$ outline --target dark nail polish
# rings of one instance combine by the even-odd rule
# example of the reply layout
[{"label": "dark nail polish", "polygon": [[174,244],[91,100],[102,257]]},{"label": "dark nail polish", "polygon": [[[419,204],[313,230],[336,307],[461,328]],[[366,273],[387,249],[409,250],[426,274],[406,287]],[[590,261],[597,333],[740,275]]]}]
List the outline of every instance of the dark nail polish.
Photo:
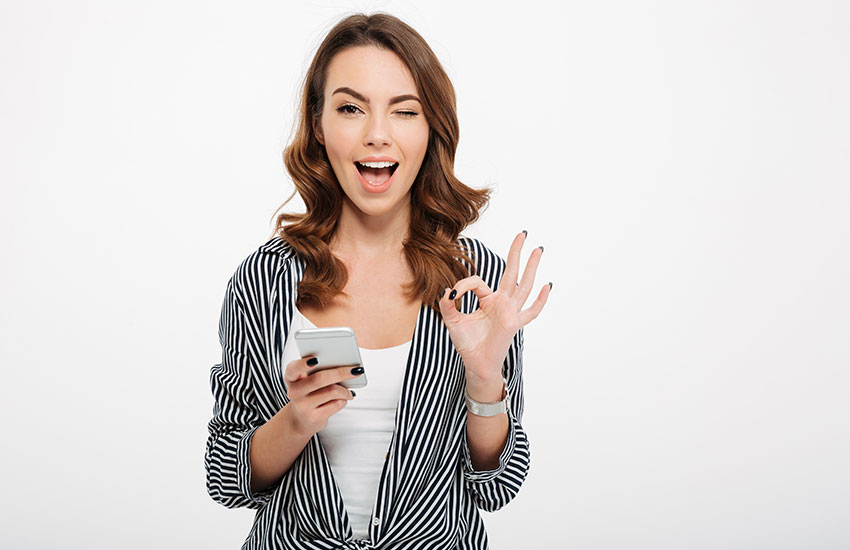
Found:
[{"label": "dark nail polish", "polygon": [[553,284],[552,282],[549,282],[550,289],[551,291],[551,287],[552,289]]},{"label": "dark nail polish", "polygon": [[316,365],[317,363],[318,365],[318,359],[315,357],[308,359],[306,363],[308,367],[311,367]]},{"label": "dark nail polish", "polygon": [[364,368],[362,366],[358,366],[351,369],[351,374],[358,375],[362,374],[364,372]]},{"label": "dark nail polish", "polygon": [[350,390],[351,393],[353,397],[356,397],[356,393],[352,390]]},{"label": "dark nail polish", "polygon": [[522,233],[524,233],[527,237],[527,230],[523,230]]},{"label": "dark nail polish", "polygon": [[543,251],[544,247],[542,246],[537,247],[542,251]]},{"label": "dark nail polish", "polygon": [[453,289],[449,295],[448,298],[451,300],[455,299],[455,298],[457,294],[457,290]]}]

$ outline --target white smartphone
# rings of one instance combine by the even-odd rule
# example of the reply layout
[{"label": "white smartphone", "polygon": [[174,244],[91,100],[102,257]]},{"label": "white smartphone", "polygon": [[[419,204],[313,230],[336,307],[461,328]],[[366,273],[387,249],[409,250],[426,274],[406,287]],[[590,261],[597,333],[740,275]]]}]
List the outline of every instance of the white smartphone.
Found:
[{"label": "white smartphone", "polygon": [[[297,348],[301,356],[313,355],[318,358],[319,362],[316,366],[309,368],[312,373],[323,369],[347,365],[363,365],[353,328],[348,327],[326,327],[322,328],[297,329],[294,336]],[[339,383],[348,388],[361,388],[367,385],[366,372],[359,376]]]}]

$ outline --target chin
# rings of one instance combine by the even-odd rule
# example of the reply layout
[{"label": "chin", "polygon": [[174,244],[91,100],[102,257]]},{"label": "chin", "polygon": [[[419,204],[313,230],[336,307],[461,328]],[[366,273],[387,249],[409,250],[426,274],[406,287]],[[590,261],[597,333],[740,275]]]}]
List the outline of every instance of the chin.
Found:
[{"label": "chin", "polygon": [[391,205],[387,204],[385,205],[356,205],[359,210],[365,214],[370,216],[379,217],[390,213],[396,210],[398,204],[393,204]]},{"label": "chin", "polygon": [[347,198],[350,205],[366,215],[373,216],[382,216],[390,213],[408,205],[409,205],[409,194],[399,198],[390,197],[385,195],[380,197],[371,198],[366,196],[366,200],[352,200],[349,194]]}]

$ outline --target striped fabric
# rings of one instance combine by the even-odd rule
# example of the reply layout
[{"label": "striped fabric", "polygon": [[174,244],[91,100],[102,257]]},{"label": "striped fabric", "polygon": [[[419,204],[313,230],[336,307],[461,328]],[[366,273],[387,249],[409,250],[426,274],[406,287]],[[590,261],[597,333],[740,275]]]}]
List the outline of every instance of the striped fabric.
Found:
[{"label": "striped fabric", "polygon": [[[249,446],[253,432],[288,403],[281,358],[295,306],[297,285],[304,273],[304,263],[284,240],[275,236],[241,262],[228,283],[218,324],[223,361],[212,366],[210,380],[214,403],[205,454],[207,491],[213,500],[229,508],[245,507],[258,510],[242,549],[423,549],[488,549],[487,535],[478,509],[494,512],[508,503],[518,492],[526,476],[530,460],[529,444],[521,423],[523,408],[522,356],[523,329],[518,330],[502,367],[508,393],[509,437],[495,470],[475,471],[467,448],[464,366],[440,317],[426,304],[420,306],[395,419],[395,429],[381,476],[370,528],[370,540],[354,539],[343,501],[318,435],[314,435],[282,479],[263,493],[250,492]],[[459,241],[476,264],[477,274],[496,291],[506,262],[473,237],[460,236]],[[470,291],[462,297],[462,313],[470,313],[479,307],[477,297]]]}]

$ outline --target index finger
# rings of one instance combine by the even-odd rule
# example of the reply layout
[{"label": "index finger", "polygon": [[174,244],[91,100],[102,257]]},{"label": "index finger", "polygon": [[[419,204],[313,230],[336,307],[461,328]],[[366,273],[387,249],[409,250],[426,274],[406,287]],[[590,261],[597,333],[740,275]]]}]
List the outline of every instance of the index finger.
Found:
[{"label": "index finger", "polygon": [[[318,361],[314,355],[308,355],[301,358],[289,362],[285,368],[284,377],[284,382],[288,384],[292,382],[296,382],[304,378],[309,375],[311,367],[318,363]],[[315,359],[315,361],[310,361],[310,359]]]}]

